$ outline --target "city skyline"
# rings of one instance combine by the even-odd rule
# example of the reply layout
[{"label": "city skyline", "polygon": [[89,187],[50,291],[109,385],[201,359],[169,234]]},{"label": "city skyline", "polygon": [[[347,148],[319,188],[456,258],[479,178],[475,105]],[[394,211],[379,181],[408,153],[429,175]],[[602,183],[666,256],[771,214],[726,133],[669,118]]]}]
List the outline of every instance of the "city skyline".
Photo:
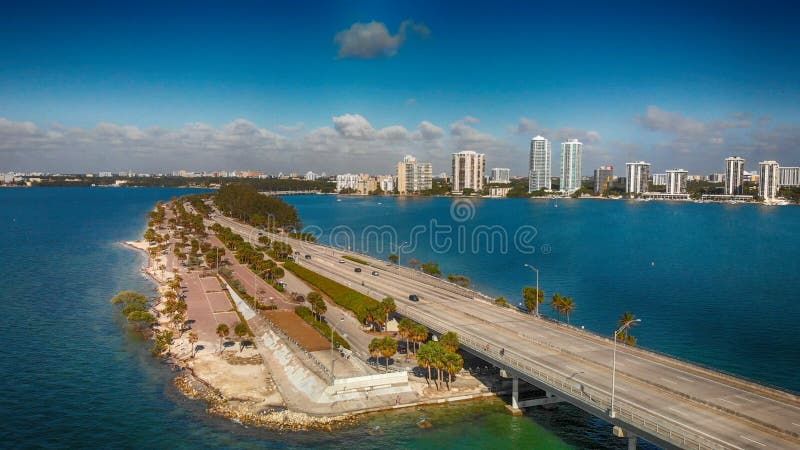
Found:
[{"label": "city skyline", "polygon": [[[445,4],[408,3],[391,7],[366,3],[342,10],[320,2],[299,18],[286,6],[256,4],[246,8],[187,7],[180,4],[126,8],[115,5],[84,7],[8,5],[0,26],[0,57],[8,62],[0,76],[0,169],[77,172],[106,170],[151,172],[181,169],[248,168],[272,173],[309,170],[343,174],[357,169],[383,174],[405,154],[414,154],[437,167],[448,167],[451,153],[468,150],[485,153],[493,166],[512,168],[512,175],[523,176],[531,138],[540,134],[556,143],[575,137],[584,143],[584,169],[645,159],[658,167],[682,166],[698,173],[719,172],[718,160],[735,153],[749,160],[796,161],[800,139],[796,54],[799,44],[781,37],[791,34],[791,4],[774,7],[706,4],[689,10],[679,5],[632,5],[622,14],[600,5],[585,2],[581,16],[556,5],[507,5],[489,10],[471,3],[454,12]],[[533,16],[554,19],[536,29],[520,26]],[[555,32],[566,17],[576,26],[571,37]],[[763,33],[758,24],[769,22],[771,33]],[[172,16],[185,18],[178,27],[170,20]],[[535,36],[537,46],[524,46]],[[557,70],[567,64],[575,70]]]}]

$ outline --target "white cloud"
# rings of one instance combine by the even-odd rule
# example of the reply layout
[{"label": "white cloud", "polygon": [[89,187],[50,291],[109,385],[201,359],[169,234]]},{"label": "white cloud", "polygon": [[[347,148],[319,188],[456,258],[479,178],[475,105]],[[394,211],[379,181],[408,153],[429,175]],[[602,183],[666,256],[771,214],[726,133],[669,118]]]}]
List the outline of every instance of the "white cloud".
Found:
[{"label": "white cloud", "polygon": [[278,125],[277,128],[282,131],[285,132],[290,133],[294,133],[299,132],[305,129],[305,125],[303,122],[299,122],[293,125]]},{"label": "white cloud", "polygon": [[410,20],[406,20],[401,24],[397,34],[391,35],[383,22],[355,23],[348,29],[338,32],[334,37],[334,43],[339,46],[338,56],[345,59],[350,57],[368,59],[379,57],[393,57],[406,40],[410,31],[424,37],[430,35],[430,30],[423,24],[417,24]]}]

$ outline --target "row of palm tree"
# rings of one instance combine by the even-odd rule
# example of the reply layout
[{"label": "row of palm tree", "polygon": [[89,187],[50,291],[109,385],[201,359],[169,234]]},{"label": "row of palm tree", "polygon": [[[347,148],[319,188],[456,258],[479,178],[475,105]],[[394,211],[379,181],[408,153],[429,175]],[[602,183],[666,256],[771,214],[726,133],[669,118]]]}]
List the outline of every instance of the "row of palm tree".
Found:
[{"label": "row of palm tree", "polygon": [[630,332],[631,328],[635,326],[639,323],[636,318],[632,313],[626,311],[622,315],[618,322],[618,326],[620,330],[616,337],[620,341],[626,344],[631,345],[636,345],[637,339]]},{"label": "row of palm tree", "polygon": [[[240,353],[244,345],[244,338],[248,333],[248,329],[245,323],[239,322],[234,325],[234,333],[238,338],[240,342]],[[223,350],[223,342],[230,334],[230,327],[224,323],[219,323],[216,329],[216,333],[220,339],[220,354]]]},{"label": "row of palm tree", "polygon": [[[440,387],[439,380],[444,379],[449,390],[455,374],[462,370],[464,365],[463,357],[454,351],[450,351],[451,347],[444,342],[431,341],[423,345],[419,350],[417,354],[417,361],[420,367],[427,369],[428,373],[426,380],[429,384],[432,377],[432,369],[437,369],[437,377],[433,380],[438,390]],[[447,372],[447,378],[443,378],[443,372]]]},{"label": "row of palm tree", "polygon": [[565,316],[568,323],[570,322],[570,313],[575,310],[575,304],[572,298],[561,295],[557,293],[553,295],[551,302],[551,306],[552,310],[556,312],[560,320],[562,314]]},{"label": "row of palm tree", "polygon": [[370,343],[368,347],[370,354],[378,360],[378,356],[383,356],[385,361],[385,370],[388,372],[389,359],[397,353],[398,347],[396,340],[388,336],[380,338],[374,338]]},{"label": "row of palm tree", "polygon": [[[403,318],[398,325],[398,334],[406,340],[406,350],[408,353],[413,355],[418,347],[418,345],[427,341],[430,335],[428,328],[420,324],[418,324],[407,318]],[[410,343],[414,345],[409,346]]]},{"label": "row of palm tree", "polygon": [[383,328],[388,323],[390,315],[394,313],[397,309],[395,301],[392,297],[386,297],[379,303],[366,309],[365,314],[365,321],[367,324],[374,323],[378,325],[379,329]]}]

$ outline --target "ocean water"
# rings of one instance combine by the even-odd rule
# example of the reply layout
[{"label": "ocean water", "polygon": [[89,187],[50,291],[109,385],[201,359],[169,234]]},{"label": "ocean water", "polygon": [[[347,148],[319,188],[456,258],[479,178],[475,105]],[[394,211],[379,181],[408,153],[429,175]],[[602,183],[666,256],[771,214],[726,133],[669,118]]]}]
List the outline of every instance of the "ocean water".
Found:
[{"label": "ocean water", "polygon": [[[623,448],[624,442],[612,437],[608,425],[565,405],[550,411],[536,409],[523,417],[509,417],[498,400],[371,416],[352,429],[335,432],[278,433],[246,427],[205,414],[203,403],[186,399],[170,384],[174,372],[148,355],[149,343],[130,332],[108,300],[124,288],[153,293],[153,284],[139,273],[144,256],[117,244],[140,236],[146,225],[145,215],[156,202],[193,191],[176,189],[44,188],[36,189],[0,189],[0,336],[4,352],[0,362],[0,440],[4,447],[159,448]],[[511,298],[533,275],[515,267],[524,260],[540,267],[543,288],[575,297],[578,307],[572,321],[599,330],[612,327],[620,310],[629,308],[645,320],[637,333],[643,345],[796,390],[797,348],[797,238],[793,231],[800,208],[769,209],[747,206],[628,204],[621,202],[559,202],[559,208],[527,201],[486,201],[473,205],[474,220],[465,224],[500,221],[511,227],[527,223],[537,226],[536,246],[550,244],[549,254],[441,254],[421,245],[412,256],[439,262],[445,271],[468,274],[482,289]],[[403,228],[433,218],[463,224],[450,218],[450,200],[346,199],[338,203],[333,196],[286,197],[297,206],[305,222],[328,230],[341,223],[355,228],[384,223]],[[421,431],[413,424],[423,415],[436,425]]]},{"label": "ocean water", "polygon": [[[570,323],[611,336],[622,313],[628,310],[643,320],[634,332],[642,346],[796,392],[800,390],[800,335],[797,331],[800,320],[800,208],[736,204],[710,204],[562,199],[507,199],[389,198],[338,196],[288,196],[284,198],[297,207],[307,229],[319,235],[321,241],[383,257],[395,251],[397,242],[409,242],[401,257],[404,264],[411,259],[438,262],[443,273],[466,274],[479,290],[520,303],[522,286],[535,286],[535,273],[523,266],[527,263],[539,269],[539,286],[550,296],[555,293],[573,297],[576,307]],[[497,231],[489,247],[485,230]],[[531,240],[513,239],[525,232],[533,236]],[[507,237],[507,250],[502,252],[502,233]],[[548,305],[541,305],[541,312],[552,315]]]}]

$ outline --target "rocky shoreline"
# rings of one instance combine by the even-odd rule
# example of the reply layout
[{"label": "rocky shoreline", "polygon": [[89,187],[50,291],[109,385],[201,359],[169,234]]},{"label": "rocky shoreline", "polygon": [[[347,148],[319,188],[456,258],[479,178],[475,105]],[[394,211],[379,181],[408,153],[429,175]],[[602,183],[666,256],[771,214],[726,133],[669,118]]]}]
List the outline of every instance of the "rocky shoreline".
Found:
[{"label": "rocky shoreline", "polygon": [[[289,410],[282,406],[259,408],[251,400],[226,397],[222,389],[196,374],[193,365],[196,360],[188,356],[182,357],[177,349],[191,346],[185,333],[180,337],[176,337],[172,345],[172,350],[164,361],[177,367],[179,373],[173,380],[174,385],[187,398],[203,401],[206,405],[206,412],[212,415],[225,418],[243,424],[278,431],[331,431],[358,424],[359,420],[356,415],[348,414],[332,416],[317,416]],[[157,285],[157,290],[160,296],[170,288],[166,284],[172,277],[172,273],[155,270],[160,262],[158,258],[154,261],[147,251],[147,243],[143,241],[130,241],[122,243],[127,247],[144,252],[148,258],[148,264],[141,271]],[[153,326],[156,331],[165,329],[169,320],[158,306],[154,304],[149,311],[157,318],[157,324]],[[156,333],[149,333],[151,340],[155,339]]]}]

